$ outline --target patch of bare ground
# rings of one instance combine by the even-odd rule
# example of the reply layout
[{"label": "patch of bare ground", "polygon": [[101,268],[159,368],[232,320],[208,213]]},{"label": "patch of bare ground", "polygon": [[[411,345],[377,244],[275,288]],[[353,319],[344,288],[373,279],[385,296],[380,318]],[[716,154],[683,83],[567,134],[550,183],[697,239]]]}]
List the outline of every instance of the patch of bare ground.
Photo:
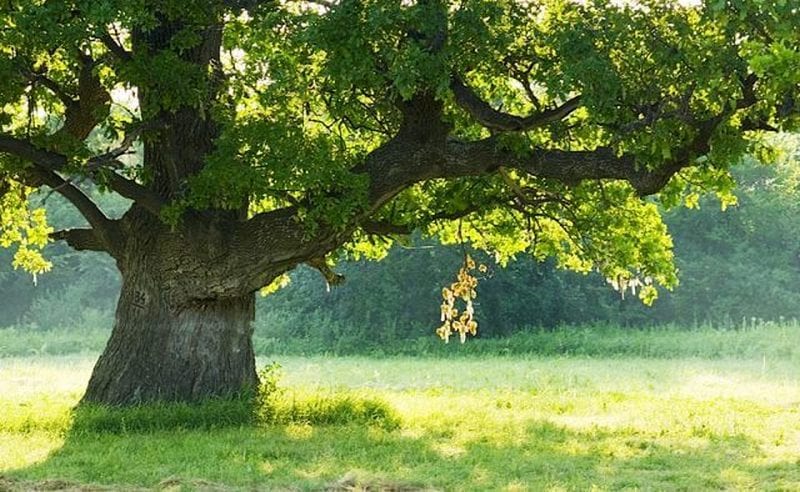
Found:
[{"label": "patch of bare ground", "polygon": [[327,485],[324,489],[325,492],[435,492],[437,489],[418,484],[410,483],[405,483],[383,480],[360,479],[354,473],[349,473],[335,482]]}]

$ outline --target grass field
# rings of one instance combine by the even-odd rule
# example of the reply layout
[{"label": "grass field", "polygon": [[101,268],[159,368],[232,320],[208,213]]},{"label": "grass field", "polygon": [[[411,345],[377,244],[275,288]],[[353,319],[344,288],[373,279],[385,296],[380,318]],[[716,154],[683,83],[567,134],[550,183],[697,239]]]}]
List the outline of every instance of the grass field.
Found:
[{"label": "grass field", "polygon": [[[281,356],[283,392],[274,397],[275,418],[266,423],[241,423],[224,408],[144,410],[117,418],[101,415],[75,416],[69,410],[78,401],[95,359],[91,355],[0,357],[0,490],[80,487],[177,490],[420,490],[614,490],[623,489],[678,490],[718,489],[800,490],[800,363],[793,354],[800,343],[800,332],[792,331],[773,342],[787,347],[772,347],[761,356],[703,358],[680,356],[671,358],[559,356],[477,356],[452,358]],[[693,347],[692,332],[683,333],[687,347]]]}]

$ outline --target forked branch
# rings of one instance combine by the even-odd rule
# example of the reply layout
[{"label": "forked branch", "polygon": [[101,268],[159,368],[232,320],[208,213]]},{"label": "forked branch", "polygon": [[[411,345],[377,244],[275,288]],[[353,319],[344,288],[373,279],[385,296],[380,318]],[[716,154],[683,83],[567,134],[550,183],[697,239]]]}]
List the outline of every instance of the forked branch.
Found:
[{"label": "forked branch", "polygon": [[[69,159],[65,155],[52,151],[43,149],[26,140],[0,133],[0,152],[15,156],[31,163],[35,168],[50,173],[64,172]],[[135,201],[157,216],[165,202],[161,196],[147,188],[108,169],[102,176],[104,184],[124,197]],[[88,168],[89,175],[99,182],[98,175],[102,170],[96,167]],[[56,178],[60,179],[56,174]]]},{"label": "forked branch", "polygon": [[464,109],[479,123],[488,129],[500,132],[509,132],[530,130],[547,125],[565,118],[581,106],[581,96],[576,96],[568,100],[559,106],[548,109],[523,117],[500,111],[493,108],[490,104],[483,100],[462,80],[457,75],[451,78],[451,89],[458,105]]}]

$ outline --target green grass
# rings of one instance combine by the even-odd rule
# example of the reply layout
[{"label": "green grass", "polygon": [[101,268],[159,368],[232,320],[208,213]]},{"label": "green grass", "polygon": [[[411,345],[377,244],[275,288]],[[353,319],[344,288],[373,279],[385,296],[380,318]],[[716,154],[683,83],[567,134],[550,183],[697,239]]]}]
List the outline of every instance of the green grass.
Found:
[{"label": "green grass", "polygon": [[[652,327],[643,329],[635,329],[604,325],[560,328],[550,331],[534,328],[518,332],[506,338],[486,339],[472,339],[466,344],[456,343],[444,344],[431,332],[430,336],[382,344],[369,340],[356,340],[350,338],[325,342],[300,338],[281,339],[273,337],[267,332],[257,330],[253,340],[256,353],[261,356],[322,355],[366,355],[374,358],[398,356],[450,358],[484,356],[556,356],[674,358],[693,357],[708,359],[736,358],[747,359],[779,359],[800,361],[800,322],[775,323],[752,320],[736,329],[719,329],[709,325],[701,325],[691,329],[677,326]],[[109,330],[90,328],[76,330],[60,329],[42,331],[20,328],[1,328],[0,333],[0,357],[13,357],[43,355],[95,354],[102,350],[109,335]]]},{"label": "green grass", "polygon": [[[0,362],[0,490],[93,484],[124,489],[138,487],[177,490],[253,489],[266,490],[358,490],[358,486],[396,490],[574,490],[601,489],[692,490],[707,489],[800,490],[800,363],[792,356],[772,357],[795,341],[772,338],[767,357],[674,358],[557,356],[479,356],[450,358],[277,356],[283,367],[282,392],[271,398],[269,417],[251,419],[247,407],[218,401],[200,408],[184,406],[133,409],[118,413],[99,408],[72,414],[95,359],[87,356],[4,358]],[[700,346],[693,332],[683,332],[686,347]]]}]

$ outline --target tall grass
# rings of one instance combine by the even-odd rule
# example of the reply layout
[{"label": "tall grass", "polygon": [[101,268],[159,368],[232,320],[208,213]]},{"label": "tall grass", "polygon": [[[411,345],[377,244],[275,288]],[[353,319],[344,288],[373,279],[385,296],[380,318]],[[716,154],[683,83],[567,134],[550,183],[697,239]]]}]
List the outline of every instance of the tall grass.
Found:
[{"label": "tall grass", "polygon": [[[254,348],[258,356],[281,355],[360,355],[374,357],[392,356],[453,357],[483,355],[490,356],[554,356],[670,358],[694,357],[709,359],[735,358],[748,359],[758,358],[800,360],[800,324],[795,320],[779,323],[748,320],[736,329],[721,329],[707,324],[687,328],[675,325],[637,329],[606,325],[563,327],[553,330],[533,328],[502,338],[473,338],[462,344],[457,341],[445,344],[432,333],[428,336],[408,339],[395,338],[376,343],[368,339],[333,339],[325,343],[318,339],[307,339],[291,337],[277,338],[257,329],[254,336]],[[0,329],[0,357],[14,357],[36,355],[98,354],[105,344],[110,332],[100,329],[57,329],[42,331],[19,328]]]},{"label": "tall grass", "polygon": [[33,329],[29,327],[10,327],[0,329],[0,357],[7,357],[86,354],[96,354],[102,351],[110,335],[110,330],[101,328],[56,328],[48,330]]}]

